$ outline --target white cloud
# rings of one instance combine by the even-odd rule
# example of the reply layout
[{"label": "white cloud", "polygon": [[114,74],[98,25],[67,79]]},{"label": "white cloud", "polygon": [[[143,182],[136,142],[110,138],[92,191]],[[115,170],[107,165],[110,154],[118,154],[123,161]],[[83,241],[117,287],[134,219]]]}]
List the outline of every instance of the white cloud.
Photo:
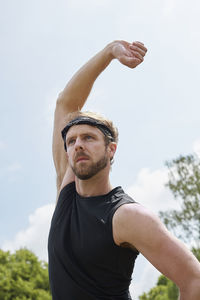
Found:
[{"label": "white cloud", "polygon": [[143,168],[139,173],[136,179],[136,181],[132,186],[127,189],[127,193],[132,197],[138,202],[147,207],[156,213],[161,210],[166,210],[171,208],[177,206],[177,204],[172,195],[165,185],[168,179],[168,170],[165,168],[151,171],[147,168]]},{"label": "white cloud", "polygon": [[31,250],[41,259],[47,261],[47,241],[51,218],[56,204],[49,204],[44,206],[37,209],[34,213],[29,216],[29,224],[28,228],[17,233],[14,239],[9,241],[4,241],[2,248],[4,250],[9,250],[12,252],[22,247],[26,247]]}]

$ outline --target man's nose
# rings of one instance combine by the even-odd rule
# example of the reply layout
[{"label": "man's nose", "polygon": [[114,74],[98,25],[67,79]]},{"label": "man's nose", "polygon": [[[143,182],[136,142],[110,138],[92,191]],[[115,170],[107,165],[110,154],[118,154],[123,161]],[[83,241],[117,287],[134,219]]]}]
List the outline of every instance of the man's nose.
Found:
[{"label": "man's nose", "polygon": [[75,144],[75,150],[84,149],[84,145],[83,141],[79,138],[77,138]]}]

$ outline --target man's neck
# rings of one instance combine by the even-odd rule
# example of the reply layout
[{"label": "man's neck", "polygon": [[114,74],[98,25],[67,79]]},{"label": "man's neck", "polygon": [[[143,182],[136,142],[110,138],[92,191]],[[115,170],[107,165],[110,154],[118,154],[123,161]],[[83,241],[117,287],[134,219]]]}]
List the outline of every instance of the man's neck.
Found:
[{"label": "man's neck", "polygon": [[76,177],[75,176],[75,181],[77,193],[81,196],[85,197],[89,197],[101,195],[104,195],[108,193],[112,190],[112,187],[109,180],[109,176],[104,174],[97,174],[91,178],[87,180],[81,180]]}]

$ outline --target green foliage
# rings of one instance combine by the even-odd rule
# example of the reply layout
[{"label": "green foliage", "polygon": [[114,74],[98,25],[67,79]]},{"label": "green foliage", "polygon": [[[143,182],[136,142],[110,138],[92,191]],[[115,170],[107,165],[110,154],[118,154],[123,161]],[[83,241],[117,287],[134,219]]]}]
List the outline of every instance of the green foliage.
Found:
[{"label": "green foliage", "polygon": [[141,300],[177,300],[178,298],[178,289],[174,283],[164,276],[162,274],[158,279],[158,281],[156,287],[153,287],[148,293],[144,293],[143,295],[138,298]]},{"label": "green foliage", "polygon": [[180,210],[170,210],[166,212],[160,212],[160,216],[163,221],[169,230],[173,231],[175,235],[182,239],[187,243],[192,243],[196,248],[200,248],[199,242],[200,240],[200,159],[195,155],[189,155],[187,156],[181,156],[176,159],[166,163],[169,169],[169,182],[166,184],[173,194],[176,200],[179,201],[180,206]]},{"label": "green foliage", "polygon": [[196,249],[198,248],[192,248],[192,251],[193,253],[200,262],[200,248]]},{"label": "green foliage", "polygon": [[0,300],[51,300],[48,276],[48,267],[47,263],[39,261],[37,257],[30,251],[26,249],[20,249],[13,254],[0,250]]}]

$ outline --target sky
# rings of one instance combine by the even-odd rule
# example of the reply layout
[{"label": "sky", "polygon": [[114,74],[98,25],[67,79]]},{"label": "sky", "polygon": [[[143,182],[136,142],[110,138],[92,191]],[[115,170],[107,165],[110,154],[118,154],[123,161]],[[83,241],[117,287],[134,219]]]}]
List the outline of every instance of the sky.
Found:
[{"label": "sky", "polygon": [[[165,186],[168,178],[168,171],[165,166],[165,162],[193,152],[199,153],[200,147],[199,89],[200,67],[200,5],[199,1],[162,0],[141,1],[129,0],[122,1],[114,0],[45,0],[41,1],[17,0],[0,1],[0,89],[1,93],[0,108],[1,113],[0,126],[0,249],[14,251],[21,247],[27,247],[32,250],[42,259],[47,260],[47,241],[50,222],[55,205],[56,191],[56,178],[52,158],[52,139],[53,117],[57,96],[74,73],[90,58],[113,40],[142,41],[148,49],[144,62],[135,69],[129,69],[114,60],[97,80],[84,109],[100,112],[112,120],[119,129],[119,144],[111,174],[111,181],[114,186],[121,185],[134,199],[155,212],[177,207],[172,195]],[[136,262],[131,291],[135,298],[155,285],[159,273],[140,255]]]}]

